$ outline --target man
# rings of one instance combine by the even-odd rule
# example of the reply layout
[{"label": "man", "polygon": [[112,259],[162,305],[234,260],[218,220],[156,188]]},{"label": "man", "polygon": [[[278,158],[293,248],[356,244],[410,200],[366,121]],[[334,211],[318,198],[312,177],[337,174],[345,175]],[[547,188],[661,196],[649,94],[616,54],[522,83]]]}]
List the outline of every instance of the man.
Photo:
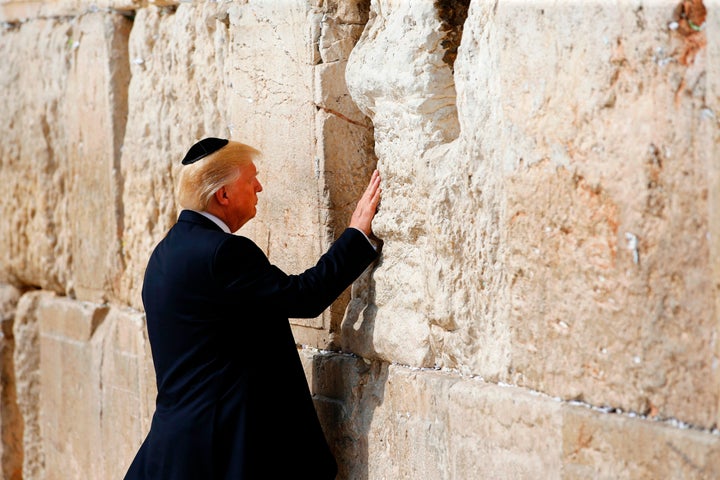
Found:
[{"label": "man", "polygon": [[178,200],[183,209],[178,220],[152,253],[146,270],[142,294],[157,381],[158,393],[151,429],[127,472],[125,479],[265,479],[302,478],[328,480],[336,477],[337,467],[321,430],[288,321],[288,317],[315,317],[331,304],[378,256],[367,239],[381,194],[379,174],[375,171],[345,231],[314,267],[299,275],[287,275],[270,263],[262,251],[249,239],[231,234],[256,215],[257,194],[262,191],[254,161],[259,152],[252,147],[223,139],[207,138],[194,145],[185,157],[179,179]]}]

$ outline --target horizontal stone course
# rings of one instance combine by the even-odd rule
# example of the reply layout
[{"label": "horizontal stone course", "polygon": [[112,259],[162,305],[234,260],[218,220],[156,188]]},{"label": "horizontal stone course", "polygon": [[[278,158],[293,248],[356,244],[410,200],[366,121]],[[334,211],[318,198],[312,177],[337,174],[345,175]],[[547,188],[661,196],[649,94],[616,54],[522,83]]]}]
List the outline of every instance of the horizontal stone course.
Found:
[{"label": "horizontal stone course", "polygon": [[343,478],[417,478],[422,475],[437,479],[470,478],[663,478],[705,479],[720,476],[720,434],[686,427],[678,423],[651,420],[557,399],[519,387],[498,385],[450,372],[417,369],[368,361],[357,357],[304,350],[300,352],[326,433],[333,441]]}]

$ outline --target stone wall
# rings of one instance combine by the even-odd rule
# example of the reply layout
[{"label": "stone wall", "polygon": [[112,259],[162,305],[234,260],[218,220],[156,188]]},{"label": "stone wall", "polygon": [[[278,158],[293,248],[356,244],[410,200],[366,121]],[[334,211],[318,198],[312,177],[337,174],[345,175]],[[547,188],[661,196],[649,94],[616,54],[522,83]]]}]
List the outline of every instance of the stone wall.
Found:
[{"label": "stone wall", "polygon": [[[720,32],[720,2],[714,0],[523,2],[512,0],[258,0],[219,2],[106,0],[0,1],[0,126],[5,135],[0,147],[0,215],[0,470],[4,479],[121,478],[148,429],[154,407],[155,383],[139,293],[147,257],[178,215],[173,193],[178,161],[192,142],[204,136],[232,137],[261,148],[260,177],[264,185],[256,218],[240,232],[254,239],[276,264],[290,273],[308,268],[344,227],[367,178],[377,165],[384,178],[384,195],[374,229],[384,243],[381,261],[319,318],[291,321],[318,410],[345,479],[596,478],[717,478],[720,474],[718,319],[720,274]],[[273,338],[261,340],[272,355]]]}]

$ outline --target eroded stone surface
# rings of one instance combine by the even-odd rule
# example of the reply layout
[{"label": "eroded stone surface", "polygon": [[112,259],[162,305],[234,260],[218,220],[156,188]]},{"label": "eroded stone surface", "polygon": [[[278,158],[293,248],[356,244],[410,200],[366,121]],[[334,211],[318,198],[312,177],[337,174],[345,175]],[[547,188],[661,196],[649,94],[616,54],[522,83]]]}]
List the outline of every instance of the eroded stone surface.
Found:
[{"label": "eroded stone surface", "polygon": [[41,393],[40,378],[40,351],[39,324],[37,313],[40,303],[52,301],[55,295],[48,292],[31,292],[22,296],[18,301],[13,330],[15,345],[13,360],[15,372],[17,399],[20,412],[22,416],[23,430],[22,444],[23,454],[22,478],[43,478],[45,471],[45,455],[40,415],[40,397]]},{"label": "eroded stone surface", "polygon": [[0,207],[6,220],[0,228],[2,247],[2,278],[17,284],[33,285],[86,299],[99,300],[113,296],[122,267],[120,246],[119,155],[125,126],[127,69],[126,41],[130,22],[120,14],[97,14],[83,15],[70,22],[55,20],[36,20],[3,31],[2,56],[8,66],[2,78],[3,88],[16,94],[2,96],[2,124],[8,140],[0,149],[0,175],[7,194]]},{"label": "eroded stone surface", "polygon": [[16,308],[21,292],[10,285],[0,284],[0,470],[4,479],[13,480],[18,480],[22,478],[23,451],[23,429],[22,420],[17,399],[14,360],[15,341],[13,333],[13,327]]},{"label": "eroded stone surface", "polygon": [[98,398],[98,386],[102,386],[98,368],[99,364],[89,343],[93,335],[106,316],[109,308],[73,301],[66,298],[46,299],[38,304],[35,314],[39,325],[39,389],[38,400],[39,420],[45,464],[44,477],[50,479],[90,477],[89,468],[97,458],[96,452],[101,443],[100,431],[97,427],[101,417],[102,405]]},{"label": "eroded stone surface", "polygon": [[495,385],[449,372],[430,371],[370,362],[344,355],[303,353],[302,357],[323,426],[333,445],[341,469],[339,478],[429,478],[448,479],[471,478],[655,478],[715,478],[720,467],[717,453],[720,443],[718,435],[628,416],[608,413],[577,404],[570,404],[520,388]]},{"label": "eroded stone surface", "polygon": [[0,0],[0,22],[23,22],[39,18],[58,17],[72,17],[95,12],[100,10],[107,11],[112,10],[122,12],[129,15],[133,10],[148,3],[177,5],[177,1],[149,0],[53,0],[47,1],[25,0]]},{"label": "eroded stone surface", "polygon": [[379,309],[367,322],[372,323],[373,336],[366,339],[372,344],[362,350],[377,351],[380,356],[415,365],[433,365],[427,317],[427,270],[435,269],[434,265],[424,263],[423,249],[433,232],[426,223],[425,194],[429,189],[428,163],[421,158],[426,150],[454,139],[458,132],[455,91],[450,68],[442,60],[444,52],[440,47],[443,37],[437,12],[431,2],[392,2],[380,1],[372,3],[370,19],[356,48],[352,51],[346,74],[349,90],[362,110],[373,118],[377,153],[384,178],[383,205],[374,225],[375,231],[385,241],[383,261],[375,275],[375,301]]},{"label": "eroded stone surface", "polygon": [[26,460],[23,470],[23,478],[121,478],[147,432],[154,407],[155,385],[149,346],[144,327],[144,317],[141,313],[39,293],[31,293],[22,297],[19,304],[15,334],[17,341],[15,360],[19,399],[25,427],[24,451]]},{"label": "eroded stone surface", "polygon": [[595,478],[615,478],[619,479],[656,478],[712,479],[720,476],[720,442],[718,436],[687,429],[679,429],[675,426],[618,416],[608,416],[585,409],[565,408],[563,414],[563,452],[564,478],[572,479]]},{"label": "eroded stone surface", "polygon": [[[526,386],[564,397],[677,417],[709,427],[717,417],[715,274],[710,266],[708,182],[716,167],[701,159],[718,148],[697,134],[706,112],[709,53],[702,45],[688,56],[688,38],[668,27],[675,17],[676,2],[612,5],[575,3],[531,6],[511,2],[471,4],[452,78],[432,26],[439,19],[428,5],[373,1],[371,19],[349,62],[348,82],[355,101],[373,118],[379,164],[387,182],[377,230],[386,241],[384,258],[375,276],[377,304],[372,343],[363,350],[383,358],[419,366],[438,364]],[[448,111],[424,103],[413,99],[444,99]],[[452,125],[455,87],[460,134]]]}]

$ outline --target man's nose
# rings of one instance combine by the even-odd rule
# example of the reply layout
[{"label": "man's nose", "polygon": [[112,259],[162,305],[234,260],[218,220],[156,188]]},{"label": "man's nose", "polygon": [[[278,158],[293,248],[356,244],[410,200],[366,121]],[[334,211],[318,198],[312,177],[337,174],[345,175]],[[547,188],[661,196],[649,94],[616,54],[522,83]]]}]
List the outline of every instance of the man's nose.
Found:
[{"label": "man's nose", "polygon": [[264,189],[263,188],[259,180],[256,180],[257,185],[256,186],[256,192],[260,192]]}]

